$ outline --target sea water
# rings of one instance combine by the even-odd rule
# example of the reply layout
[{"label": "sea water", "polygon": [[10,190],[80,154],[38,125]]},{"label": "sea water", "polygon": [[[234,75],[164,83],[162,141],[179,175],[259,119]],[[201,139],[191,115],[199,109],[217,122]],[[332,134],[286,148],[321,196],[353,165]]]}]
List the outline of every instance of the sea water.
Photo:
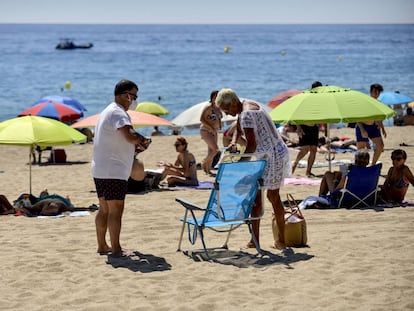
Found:
[{"label": "sea water", "polygon": [[[61,94],[77,98],[88,110],[85,117],[100,112],[113,98],[113,90],[117,81],[124,78],[134,80],[139,86],[139,101],[152,101],[161,103],[171,112],[166,118],[170,120],[187,108],[202,101],[208,100],[211,90],[226,87],[233,88],[240,97],[250,98],[266,104],[274,95],[289,89],[308,89],[315,80],[368,93],[370,84],[381,83],[387,91],[398,91],[414,98],[414,25],[87,25],[37,25],[1,24],[0,29],[0,121],[14,117],[45,95]],[[61,38],[72,38],[76,44],[93,43],[93,49],[56,50],[55,46]],[[65,87],[66,81],[70,81],[70,88]]]}]

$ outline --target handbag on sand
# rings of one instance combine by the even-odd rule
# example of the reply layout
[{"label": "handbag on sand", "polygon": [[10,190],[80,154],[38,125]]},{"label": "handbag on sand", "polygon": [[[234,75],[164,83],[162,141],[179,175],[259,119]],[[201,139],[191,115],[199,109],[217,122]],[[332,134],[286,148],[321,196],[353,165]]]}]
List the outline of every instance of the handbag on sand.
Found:
[{"label": "handbag on sand", "polygon": [[[296,247],[301,246],[307,246],[307,231],[306,222],[304,217],[301,211],[296,202],[291,194],[287,194],[287,199],[289,207],[285,209],[285,242],[286,246],[292,246]],[[278,229],[276,219],[273,214],[272,221],[272,229],[275,241],[278,241]]]}]

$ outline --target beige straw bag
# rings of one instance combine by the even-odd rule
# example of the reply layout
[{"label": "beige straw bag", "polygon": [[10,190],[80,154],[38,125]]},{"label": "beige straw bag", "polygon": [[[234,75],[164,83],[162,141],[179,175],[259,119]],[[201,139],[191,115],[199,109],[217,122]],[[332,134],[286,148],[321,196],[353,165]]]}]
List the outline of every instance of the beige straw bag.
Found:
[{"label": "beige straw bag", "polygon": [[[306,222],[304,217],[301,211],[296,202],[291,194],[287,194],[287,200],[289,204],[289,208],[285,208],[285,245],[288,246],[295,246],[293,247],[306,246],[307,244],[307,231]],[[275,241],[278,241],[278,229],[276,219],[273,214],[272,221],[272,229]]]}]

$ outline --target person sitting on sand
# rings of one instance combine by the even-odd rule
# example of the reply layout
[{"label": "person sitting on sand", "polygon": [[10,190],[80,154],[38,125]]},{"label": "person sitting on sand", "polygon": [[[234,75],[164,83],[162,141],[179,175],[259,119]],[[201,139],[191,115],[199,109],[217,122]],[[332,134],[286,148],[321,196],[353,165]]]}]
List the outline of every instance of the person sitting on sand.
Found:
[{"label": "person sitting on sand", "polygon": [[163,174],[162,172],[161,180],[167,177],[167,182],[169,187],[180,186],[198,186],[196,162],[194,155],[187,150],[188,144],[184,137],[179,137],[174,144],[177,152],[179,153],[176,160],[174,164],[169,163],[159,162],[160,166],[164,167]]},{"label": "person sitting on sand", "polygon": [[[321,182],[319,192],[319,196],[326,196],[329,192],[331,195],[334,191],[339,190],[344,188],[346,180],[346,178],[350,168],[352,165],[345,164],[340,166],[340,171],[336,171],[332,172],[329,171],[325,172]],[[370,157],[369,152],[365,149],[360,149],[355,153],[354,164],[355,166],[359,166],[366,167],[369,163]]]},{"label": "person sitting on sand", "polygon": [[165,135],[164,132],[161,131],[158,126],[154,126],[154,130],[152,131],[151,136],[163,136]]},{"label": "person sitting on sand", "polygon": [[405,163],[407,156],[406,152],[401,149],[396,149],[391,153],[391,157],[393,165],[389,170],[386,177],[385,181],[380,192],[380,196],[384,201],[394,203],[399,203],[403,202],[408,189],[410,182],[413,187],[414,185],[414,178],[413,174],[410,169]]},{"label": "person sitting on sand", "polygon": [[403,125],[414,125],[414,116],[412,112],[412,108],[410,107],[409,106],[406,110],[406,114],[403,118]]}]

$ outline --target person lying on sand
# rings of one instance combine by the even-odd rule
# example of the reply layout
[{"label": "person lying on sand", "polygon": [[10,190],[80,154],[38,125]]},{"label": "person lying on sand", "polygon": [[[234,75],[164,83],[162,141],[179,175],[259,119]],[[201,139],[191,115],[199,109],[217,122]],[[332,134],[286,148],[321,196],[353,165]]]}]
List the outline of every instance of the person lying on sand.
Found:
[{"label": "person lying on sand", "polygon": [[5,195],[0,195],[0,215],[14,214],[15,212],[15,210],[13,206],[10,202]]}]

